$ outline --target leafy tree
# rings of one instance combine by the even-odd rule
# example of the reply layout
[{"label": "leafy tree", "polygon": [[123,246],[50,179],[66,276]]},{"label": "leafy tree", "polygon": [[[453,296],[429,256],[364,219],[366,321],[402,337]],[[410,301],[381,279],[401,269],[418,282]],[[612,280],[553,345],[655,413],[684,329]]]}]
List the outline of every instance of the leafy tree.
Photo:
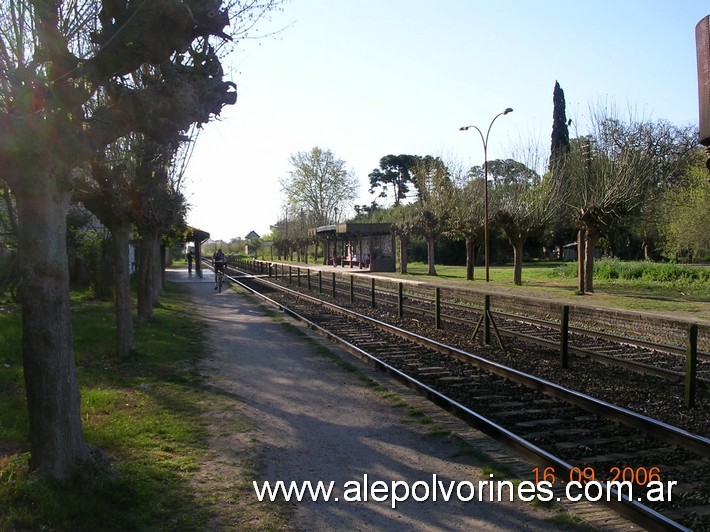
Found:
[{"label": "leafy tree", "polygon": [[138,319],[145,322],[153,319],[153,308],[162,292],[162,265],[161,242],[162,235],[175,223],[184,219],[184,199],[180,191],[172,186],[169,180],[169,168],[174,151],[170,146],[140,137],[136,147],[136,171],[133,186],[135,198],[131,205],[139,236],[137,254],[137,289]]},{"label": "leafy tree", "polygon": [[399,245],[399,254],[400,260],[399,273],[403,274],[407,273],[408,259],[408,246],[418,226],[419,218],[415,205],[400,205],[387,210],[387,218],[392,224],[392,231],[398,237]]},{"label": "leafy tree", "polygon": [[540,234],[547,222],[555,212],[553,196],[548,187],[543,187],[541,177],[533,170],[524,164],[514,160],[509,159],[489,162],[489,177],[492,176],[493,222],[503,229],[514,251],[514,284],[522,285],[522,253],[524,244],[530,236]]},{"label": "leafy tree", "polygon": [[379,169],[375,169],[369,174],[370,186],[369,192],[374,193],[378,188],[382,189],[378,197],[385,198],[389,191],[389,187],[392,187],[393,191],[394,206],[398,206],[403,199],[405,199],[409,190],[409,185],[414,183],[414,169],[418,161],[418,157],[411,155],[399,154],[401,155],[388,155],[381,158]]},{"label": "leafy tree", "polygon": [[464,239],[466,251],[466,280],[474,280],[475,244],[482,241],[485,216],[484,201],[484,187],[483,170],[479,167],[475,167],[467,172],[452,172],[452,179],[453,186],[451,190],[451,196],[448,208],[448,214],[447,231],[448,235],[455,239]]},{"label": "leafy tree", "polygon": [[67,213],[67,248],[69,263],[70,282],[77,286],[85,287],[90,286],[94,297],[108,302],[113,296],[111,284],[112,259],[109,246],[110,233],[83,204],[72,202]]},{"label": "leafy tree", "polygon": [[131,192],[131,180],[135,173],[135,159],[131,151],[135,135],[130,135],[113,143],[90,164],[90,172],[77,182],[77,199],[83,202],[111,232],[113,255],[114,296],[117,332],[116,354],[120,357],[128,356],[135,348],[128,247],[133,226],[133,212],[130,199],[134,196]]},{"label": "leafy tree", "polygon": [[273,235],[274,245],[277,251],[277,256],[280,261],[284,257],[288,257],[291,244],[288,232],[288,223],[286,218],[280,217],[275,224],[270,227]]},{"label": "leafy tree", "polygon": [[373,221],[383,209],[379,207],[375,199],[371,204],[357,205],[354,206],[355,211],[356,215],[353,221],[356,222],[362,222]]},{"label": "leafy tree", "polygon": [[694,260],[708,260],[710,256],[710,205],[710,185],[707,179],[707,171],[700,159],[697,166],[692,169],[686,186],[670,189],[665,192],[662,199],[660,210],[663,214],[661,228],[661,233],[664,239],[663,248],[666,253],[674,259],[683,258],[690,262]]},{"label": "leafy tree", "polygon": [[442,160],[438,157],[426,156],[419,157],[414,168],[414,183],[418,194],[418,198],[414,205],[418,217],[417,224],[417,232],[424,237],[427,243],[428,275],[436,275],[435,262],[435,251],[437,239],[445,232],[449,206],[453,186],[451,182],[448,169]]},{"label": "leafy tree", "polygon": [[307,212],[301,209],[297,211],[290,211],[288,221],[288,228],[291,245],[291,250],[296,251],[296,260],[308,262],[308,248],[313,239],[309,233],[309,229],[315,225],[310,220]]},{"label": "leafy tree", "polygon": [[352,205],[358,192],[358,182],[353,173],[345,168],[345,162],[336,158],[330,150],[324,150],[318,147],[313,147],[310,152],[298,152],[290,156],[291,169],[288,178],[281,179],[281,185],[292,211],[297,212],[303,211],[314,225],[321,226],[336,222],[338,217],[338,212],[343,213],[346,208]]},{"label": "leafy tree", "polygon": [[17,223],[15,201],[9,186],[0,178],[0,301],[8,293],[14,298],[14,292],[19,282],[19,270],[16,253],[17,241]]},{"label": "leafy tree", "polygon": [[642,254],[645,259],[651,259],[661,240],[661,223],[663,216],[660,207],[665,191],[686,188],[691,171],[702,157],[702,152],[697,147],[697,127],[693,126],[678,127],[662,120],[645,122],[639,127],[623,126],[614,130],[620,144],[624,137],[633,137],[635,142],[651,159],[653,168],[651,177],[648,181],[643,196],[643,202],[631,218],[624,220],[623,226],[615,228],[617,233],[628,234],[642,251],[631,251],[626,254],[635,255]]}]

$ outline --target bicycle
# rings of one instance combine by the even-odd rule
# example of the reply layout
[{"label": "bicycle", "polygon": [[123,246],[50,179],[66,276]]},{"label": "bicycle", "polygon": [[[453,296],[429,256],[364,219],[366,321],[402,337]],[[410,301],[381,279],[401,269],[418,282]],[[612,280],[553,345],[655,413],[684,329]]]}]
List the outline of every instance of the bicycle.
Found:
[{"label": "bicycle", "polygon": [[214,270],[214,288],[220,295],[222,292],[222,285],[224,282],[224,271],[227,267],[227,263],[223,261],[216,261],[213,266]]},{"label": "bicycle", "polygon": [[217,277],[218,294],[219,293],[221,293],[223,281],[223,275],[224,275],[222,270],[218,270]]},{"label": "bicycle", "polygon": [[223,264],[221,265],[215,265],[215,289],[217,289],[219,294],[221,292],[224,279],[224,268],[227,266]]}]

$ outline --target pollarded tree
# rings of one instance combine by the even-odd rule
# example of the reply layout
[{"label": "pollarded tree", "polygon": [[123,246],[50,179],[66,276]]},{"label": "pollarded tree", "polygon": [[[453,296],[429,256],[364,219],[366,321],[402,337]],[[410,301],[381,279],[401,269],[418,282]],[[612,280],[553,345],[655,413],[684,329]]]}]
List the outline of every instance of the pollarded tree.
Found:
[{"label": "pollarded tree", "polygon": [[113,256],[114,297],[117,335],[116,354],[120,357],[127,357],[135,348],[135,344],[130,284],[129,245],[134,219],[130,200],[132,196],[130,182],[135,172],[135,159],[131,151],[132,134],[112,144],[90,164],[90,175],[83,175],[77,186],[76,197],[110,230]]},{"label": "pollarded tree", "polygon": [[288,177],[281,180],[281,185],[293,212],[305,212],[311,222],[318,226],[336,222],[338,212],[342,213],[353,204],[358,192],[358,181],[354,174],[346,168],[344,161],[336,158],[330,150],[324,150],[318,147],[314,147],[308,152],[298,152],[290,156],[291,169]]},{"label": "pollarded tree", "polygon": [[504,161],[498,160],[489,163],[489,175],[492,185],[492,221],[503,229],[514,251],[514,273],[513,280],[516,285],[522,285],[522,256],[523,246],[529,237],[540,234],[548,221],[554,216],[556,203],[548,187],[544,186],[541,177],[525,164],[509,159]]},{"label": "pollarded tree", "polygon": [[417,214],[417,232],[424,237],[427,243],[428,269],[428,275],[437,275],[435,267],[435,254],[436,242],[446,230],[446,226],[453,186],[450,178],[448,169],[440,158],[431,156],[419,157],[414,168],[414,182],[418,195],[418,199],[413,205]]},{"label": "pollarded tree", "polygon": [[592,117],[589,136],[574,139],[571,151],[565,159],[563,170],[553,173],[553,180],[550,184],[554,192],[569,209],[575,221],[584,231],[585,238],[584,245],[585,260],[584,271],[584,286],[587,291],[593,292],[593,268],[597,241],[620,219],[633,213],[643,204],[645,192],[654,176],[654,161],[652,156],[634,133],[646,127],[643,121],[631,121],[627,126],[606,109],[599,109]]},{"label": "pollarded tree", "polygon": [[466,281],[473,281],[475,258],[475,247],[483,238],[483,225],[484,216],[483,195],[484,191],[483,170],[479,167],[474,167],[467,170],[461,165],[449,160],[447,165],[451,182],[446,200],[447,217],[445,233],[454,240],[464,240],[466,249]]},{"label": "pollarded tree", "polygon": [[136,162],[135,177],[132,182],[133,200],[131,204],[135,224],[138,230],[139,237],[137,253],[137,287],[138,319],[144,322],[152,320],[154,307],[163,291],[162,282],[163,265],[162,261],[161,244],[163,235],[174,226],[184,221],[185,207],[185,200],[177,185],[170,180],[176,148],[170,145],[155,142],[140,136],[136,146]]},{"label": "pollarded tree", "polygon": [[382,188],[379,197],[383,198],[387,197],[390,186],[393,191],[393,198],[395,207],[400,205],[401,200],[406,199],[409,189],[409,185],[414,184],[414,168],[418,161],[418,156],[399,154],[401,155],[389,155],[385,156],[380,159],[380,168],[372,171],[369,175],[370,185],[369,192],[374,193],[378,188]]},{"label": "pollarded tree", "polygon": [[417,229],[419,222],[419,217],[415,206],[411,204],[406,205],[400,205],[387,210],[383,221],[387,221],[392,223],[392,231],[397,236],[399,243],[399,257],[400,259],[399,272],[403,274],[407,273],[408,261],[408,246]]},{"label": "pollarded tree", "polygon": [[[223,38],[231,15],[221,0],[187,0],[143,2],[112,1],[0,0],[0,168],[17,201],[19,255],[22,267],[22,352],[30,424],[31,466],[37,475],[62,479],[84,470],[85,466],[101,461],[85,442],[79,410],[79,392],[73,355],[65,233],[65,217],[71,194],[74,170],[90,161],[103,147],[136,130],[164,142],[175,140],[175,131],[186,130],[192,123],[204,123],[237,98],[232,84],[224,81],[213,69],[210,40],[214,35]],[[166,68],[154,84],[138,86],[130,79],[148,64]],[[102,88],[108,97],[105,104],[87,105]]]},{"label": "pollarded tree", "polygon": [[474,280],[475,245],[482,240],[484,225],[484,182],[482,169],[478,166],[466,171],[459,169],[449,163],[452,185],[450,198],[448,204],[447,234],[456,240],[464,239],[466,251],[466,280]]},{"label": "pollarded tree", "polygon": [[293,253],[295,250],[297,262],[303,261],[308,262],[308,248],[313,239],[309,233],[309,229],[315,225],[309,218],[308,213],[302,209],[294,210],[289,204],[287,206],[284,230],[288,236],[288,248],[290,252],[288,256],[289,260],[293,260]]},{"label": "pollarded tree", "polygon": [[277,222],[270,227],[273,235],[274,245],[277,251],[277,256],[280,261],[283,258],[289,258],[289,250],[291,249],[292,245],[290,237],[288,214],[281,216],[277,221]]}]

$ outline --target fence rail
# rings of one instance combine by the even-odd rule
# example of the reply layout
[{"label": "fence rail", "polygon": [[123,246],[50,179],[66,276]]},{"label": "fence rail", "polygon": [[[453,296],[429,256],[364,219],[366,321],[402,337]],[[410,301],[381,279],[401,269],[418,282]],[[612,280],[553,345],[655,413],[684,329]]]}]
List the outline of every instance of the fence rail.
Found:
[{"label": "fence rail", "polygon": [[480,317],[476,330],[483,326],[484,343],[490,344],[492,331],[500,338],[495,327],[494,315],[503,316],[540,323],[557,329],[560,338],[554,342],[540,339],[550,347],[553,343],[559,349],[561,368],[569,367],[569,333],[592,335],[613,335],[619,341],[660,349],[685,356],[684,384],[686,406],[694,406],[698,383],[697,369],[699,359],[710,359],[710,324],[693,320],[646,313],[560,303],[547,299],[496,293],[457,287],[443,287],[427,283],[408,283],[376,276],[332,271],[273,262],[253,260],[235,260],[230,264],[241,271],[277,279],[286,279],[289,284],[305,287],[321,294],[328,293],[333,299],[346,298],[353,304],[357,298],[366,298],[372,308],[382,305],[395,305],[398,317],[403,318],[407,309],[414,310],[407,302],[416,303],[416,312],[430,314],[437,329],[448,316],[442,314],[442,306],[461,306],[479,313]]}]

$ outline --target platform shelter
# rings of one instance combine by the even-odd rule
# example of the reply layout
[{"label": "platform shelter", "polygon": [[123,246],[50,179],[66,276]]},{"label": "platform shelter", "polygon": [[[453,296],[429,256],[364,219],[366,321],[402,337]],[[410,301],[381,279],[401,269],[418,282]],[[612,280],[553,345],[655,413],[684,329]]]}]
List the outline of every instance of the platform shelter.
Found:
[{"label": "platform shelter", "polygon": [[195,270],[198,276],[202,278],[202,244],[210,238],[210,233],[202,230],[190,227],[185,235],[185,241],[188,247],[194,247],[194,260]]},{"label": "platform shelter", "polygon": [[343,223],[339,224],[317,227],[308,232],[323,243],[324,257],[323,264],[329,264],[335,267],[366,268],[374,272],[395,272],[395,240],[390,223]]}]

